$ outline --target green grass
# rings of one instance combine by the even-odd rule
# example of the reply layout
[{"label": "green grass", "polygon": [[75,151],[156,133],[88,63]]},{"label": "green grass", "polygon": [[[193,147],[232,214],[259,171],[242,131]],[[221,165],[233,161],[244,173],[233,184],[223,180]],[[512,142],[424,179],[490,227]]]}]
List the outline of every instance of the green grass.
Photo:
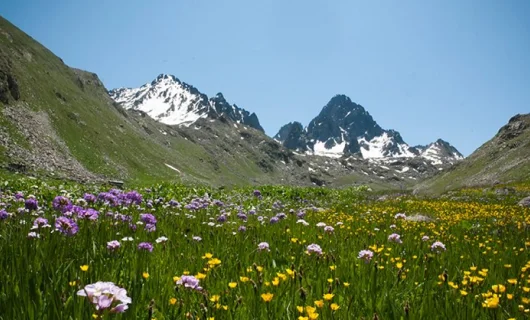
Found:
[{"label": "green grass", "polygon": [[[385,201],[371,202],[372,195],[362,187],[341,190],[317,188],[261,187],[262,199],[255,198],[252,188],[213,189],[203,186],[190,187],[172,184],[156,184],[140,189],[144,197],[140,206],[110,206],[100,202],[88,205],[101,213],[96,221],[88,221],[74,215],[80,231],[71,237],[49,228],[38,230],[40,239],[29,239],[27,235],[37,214],[18,212],[25,202],[15,201],[14,192],[21,191],[26,199],[32,193],[40,203],[39,214],[53,224],[59,212],[50,205],[55,196],[63,194],[75,202],[86,192],[97,194],[109,187],[79,184],[63,181],[30,179],[11,174],[0,182],[3,203],[7,204],[8,219],[0,220],[0,306],[0,319],[90,319],[94,313],[104,319],[296,319],[317,314],[319,319],[370,319],[375,314],[381,319],[524,319],[527,315],[524,310],[530,308],[529,257],[530,238],[525,224],[530,223],[530,211],[516,205],[512,199],[470,190],[460,191],[465,200],[430,199],[422,200],[407,196]],[[86,285],[99,281],[110,281],[126,289],[133,302],[123,314],[98,313],[88,299],[75,294]],[[201,292],[177,286],[174,278],[187,274],[201,276]],[[394,218],[399,211],[409,215],[424,212],[434,219],[432,223],[406,221]],[[156,231],[148,232],[139,223],[140,213],[152,213],[157,218]],[[375,252],[374,258],[367,264],[356,256],[365,248]],[[186,205],[199,197],[207,206],[201,210],[186,209]],[[491,299],[494,285],[506,286],[497,304]],[[435,241],[442,241],[448,249],[436,254],[429,247]],[[142,252],[136,248],[141,241],[155,244],[153,252]],[[307,246],[313,243],[320,245],[324,254],[307,254]],[[118,239],[122,245],[115,253],[107,250],[107,242]],[[107,211],[132,217],[131,223],[107,216]],[[279,212],[286,212],[286,218],[273,225],[268,220]],[[398,233],[404,243],[388,242],[390,233]],[[319,221],[335,228],[332,234],[316,226]],[[304,211],[308,226],[297,223],[299,211]],[[270,251],[258,251],[261,241],[270,244]],[[217,218],[223,210],[227,215],[226,223],[218,223]],[[239,211],[247,213],[248,221],[244,222],[237,217]],[[331,300],[318,307],[325,294],[332,294]],[[169,240],[164,245],[154,240],[165,235]],[[180,201],[181,207],[168,205],[170,200]],[[264,301],[262,294],[273,294],[270,302]],[[530,192],[525,186],[518,186],[518,192]],[[134,238],[133,242],[121,241],[125,236]],[[240,225],[246,225],[246,232],[237,231]],[[221,200],[225,205],[218,206],[213,199]],[[201,236],[201,242],[193,241],[193,236]],[[496,309],[483,307],[486,301]],[[213,264],[212,258],[220,259],[220,264]],[[510,284],[509,279],[517,279],[517,285]],[[425,235],[431,237],[427,242],[420,239]],[[265,223],[260,223],[258,216],[263,216]],[[248,214],[251,209],[256,210],[256,215]]]}]

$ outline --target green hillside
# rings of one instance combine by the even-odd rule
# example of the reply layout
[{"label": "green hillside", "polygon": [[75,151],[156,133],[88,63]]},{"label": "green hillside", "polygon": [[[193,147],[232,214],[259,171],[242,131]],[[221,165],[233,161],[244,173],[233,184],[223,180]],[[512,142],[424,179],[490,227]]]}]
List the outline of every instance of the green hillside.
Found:
[{"label": "green hillside", "polygon": [[448,170],[420,183],[415,189],[420,192],[440,193],[446,191],[464,187],[483,186],[489,186],[494,184],[530,181],[530,114],[513,116],[507,125],[503,126],[493,138],[484,144],[468,157]]}]

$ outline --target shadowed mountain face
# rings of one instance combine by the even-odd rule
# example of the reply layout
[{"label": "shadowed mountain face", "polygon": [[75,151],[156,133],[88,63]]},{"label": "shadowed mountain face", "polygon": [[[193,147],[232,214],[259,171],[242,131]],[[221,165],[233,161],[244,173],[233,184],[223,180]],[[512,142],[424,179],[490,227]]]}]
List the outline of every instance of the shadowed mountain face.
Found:
[{"label": "shadowed mountain face", "polygon": [[464,157],[450,144],[440,139],[426,146],[411,147],[405,142],[398,131],[382,129],[373,118],[362,106],[352,102],[350,98],[344,95],[338,95],[333,97],[317,116],[304,129],[299,122],[293,122],[283,126],[274,138],[288,148],[299,152],[331,157],[341,157],[345,155],[356,155],[365,159],[374,158],[408,158],[421,157],[437,165],[445,165],[453,163]]}]

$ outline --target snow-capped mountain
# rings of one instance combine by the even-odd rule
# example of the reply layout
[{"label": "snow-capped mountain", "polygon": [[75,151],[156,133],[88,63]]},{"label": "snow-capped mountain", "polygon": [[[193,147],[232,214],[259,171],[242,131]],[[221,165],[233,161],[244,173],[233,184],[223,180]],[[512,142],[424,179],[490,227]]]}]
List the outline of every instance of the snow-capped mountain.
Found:
[{"label": "snow-capped mountain", "polygon": [[350,98],[344,95],[338,95],[333,97],[317,116],[304,128],[300,122],[292,122],[283,126],[273,138],[288,148],[301,153],[339,158],[345,155],[355,155],[366,159],[375,158],[409,158],[418,157],[426,159],[436,165],[452,163],[464,157],[450,144],[440,139],[426,146],[411,147],[404,141],[399,132],[392,130],[386,130],[381,128],[367,111],[362,106],[352,102]]},{"label": "snow-capped mountain", "polygon": [[209,98],[194,87],[180,80],[174,76],[165,74],[161,74],[153,81],[138,88],[121,88],[110,90],[109,93],[112,99],[124,108],[138,110],[144,112],[154,119],[162,123],[170,125],[183,125],[188,126],[194,123],[201,118],[205,118],[216,119],[222,115],[236,122],[250,126],[263,132],[263,130],[255,113],[251,113],[235,105],[229,104],[220,92],[215,97]]}]

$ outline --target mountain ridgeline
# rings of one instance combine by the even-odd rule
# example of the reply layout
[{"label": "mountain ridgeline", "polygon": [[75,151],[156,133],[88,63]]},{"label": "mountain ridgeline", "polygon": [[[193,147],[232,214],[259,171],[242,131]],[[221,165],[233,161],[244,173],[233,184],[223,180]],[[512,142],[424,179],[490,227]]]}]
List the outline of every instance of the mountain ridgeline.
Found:
[{"label": "mountain ridgeline", "polygon": [[380,127],[370,114],[360,105],[352,102],[350,98],[344,95],[335,95],[305,129],[300,122],[292,122],[283,126],[273,138],[288,148],[298,152],[333,157],[341,157],[347,155],[354,155],[365,159],[374,158],[397,158],[404,157],[408,158],[421,157],[437,165],[451,164],[463,158],[462,154],[449,143],[441,139],[425,146],[410,146],[406,144],[399,132],[392,130],[386,130]]},{"label": "mountain ridgeline", "polygon": [[125,109],[139,110],[144,112],[154,119],[162,123],[169,125],[189,125],[201,118],[215,119],[221,116],[224,116],[237,123],[247,125],[260,131],[264,132],[255,113],[251,113],[233,104],[228,103],[225,99],[222,93],[218,93],[215,97],[209,98],[194,87],[186,83],[171,75],[161,74],[154,80],[138,88],[120,88],[109,91],[110,96]]}]

